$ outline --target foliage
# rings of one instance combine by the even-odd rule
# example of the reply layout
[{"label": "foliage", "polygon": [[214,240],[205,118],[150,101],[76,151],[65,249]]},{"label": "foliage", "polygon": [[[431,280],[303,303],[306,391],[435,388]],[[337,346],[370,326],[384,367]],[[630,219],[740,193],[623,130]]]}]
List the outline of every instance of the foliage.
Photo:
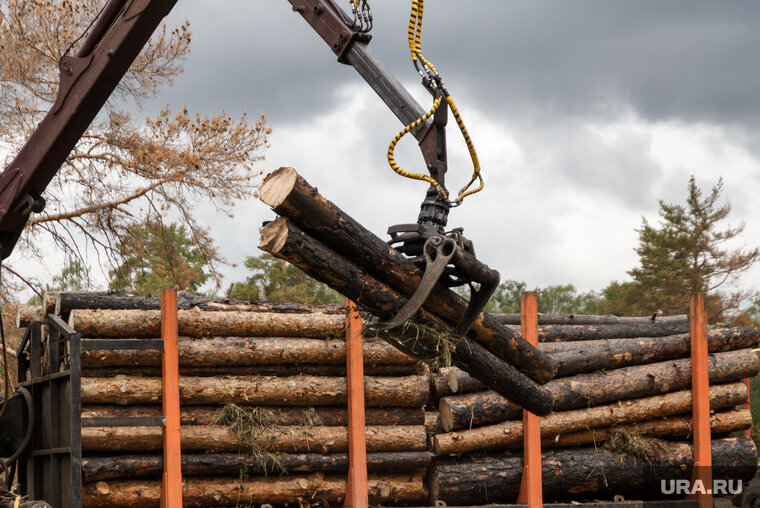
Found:
[{"label": "foliage", "polygon": [[[211,116],[192,113],[186,108],[174,113],[166,106],[154,117],[143,122],[132,120],[124,110],[141,106],[145,100],[156,96],[182,72],[182,62],[190,51],[191,31],[186,21],[175,28],[160,27],[140,54],[101,113],[86,132],[45,192],[47,211],[31,218],[19,245],[26,255],[35,255],[44,262],[44,254],[38,250],[42,237],[52,238],[67,257],[83,260],[87,250],[93,250],[115,266],[123,261],[123,251],[116,246],[129,243],[133,223],[152,223],[162,228],[160,218],[169,215],[178,218],[186,227],[193,246],[201,251],[218,283],[220,278],[214,267],[223,261],[210,234],[193,215],[194,204],[202,201],[229,215],[235,201],[254,195],[254,163],[260,160],[270,131],[262,114],[250,124],[246,114],[236,120],[224,112]],[[59,60],[66,54],[75,54],[82,43],[79,38],[97,15],[104,0],[8,0],[0,3],[0,46],[4,49],[0,63],[0,147],[14,155],[25,142],[55,101],[58,88]]]},{"label": "foliage", "polygon": [[195,245],[184,225],[173,223],[166,226],[153,221],[142,225],[134,225],[129,228],[122,243],[117,246],[124,261],[110,272],[110,289],[120,292],[126,292],[145,296],[158,294],[162,289],[175,289],[195,291],[208,280],[209,274],[204,271],[208,261],[202,250]]},{"label": "foliage", "polygon": [[[571,284],[555,285],[536,289],[537,294],[538,312],[543,313],[554,313],[569,314],[573,313],[586,314],[595,312],[597,299],[596,293],[592,291],[584,293],[579,291]],[[507,280],[500,283],[485,310],[489,312],[520,313],[520,302],[522,294],[528,290],[526,282]],[[465,297],[469,297],[467,289],[459,292]]]},{"label": "foliage", "polygon": [[[692,294],[702,292],[708,293],[708,318],[713,324],[737,317],[740,302],[747,296],[739,292],[727,293],[716,291],[723,285],[734,281],[754,264],[760,255],[758,248],[745,250],[728,248],[726,244],[739,237],[744,229],[744,224],[723,227],[722,223],[731,211],[730,203],[718,204],[723,187],[721,179],[706,197],[697,186],[693,176],[689,179],[686,205],[670,204],[660,201],[660,223],[656,226],[643,219],[639,234],[639,245],[636,250],[640,265],[630,271],[633,286],[626,286],[627,296],[637,295],[637,302],[645,302],[646,308],[621,306],[627,313],[654,312],[670,315],[688,312],[689,301]],[[610,292],[619,296],[618,288],[608,287]]]},{"label": "foliage", "polygon": [[345,300],[341,295],[324,284],[315,280],[296,267],[269,254],[263,254],[259,256],[246,257],[245,266],[254,273],[243,282],[235,283],[231,294],[232,298],[256,301],[264,300],[273,301],[284,301],[317,304],[330,303],[341,303]]}]

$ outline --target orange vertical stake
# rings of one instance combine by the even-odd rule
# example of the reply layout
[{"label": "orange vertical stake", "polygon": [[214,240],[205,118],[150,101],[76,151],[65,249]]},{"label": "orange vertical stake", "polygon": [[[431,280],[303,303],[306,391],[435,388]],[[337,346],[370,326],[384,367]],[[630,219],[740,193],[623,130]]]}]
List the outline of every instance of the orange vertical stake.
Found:
[{"label": "orange vertical stake", "polygon": [[166,508],[182,508],[182,487],[181,464],[179,376],[178,353],[177,294],[175,290],[163,290],[161,297],[161,333],[164,346],[162,354],[162,368],[163,412],[165,420],[163,436],[164,470],[161,500],[161,507]]},{"label": "orange vertical stake", "polygon": [[[692,296],[690,304],[691,360],[692,372],[693,428],[694,447],[692,478],[692,489],[697,492],[689,498],[699,500],[700,508],[712,508],[713,504],[712,490],[710,415],[708,363],[707,323],[704,294],[700,293]],[[701,490],[697,482],[701,483]]]},{"label": "orange vertical stake", "polygon": [[[524,444],[524,466],[520,490],[517,502],[521,504],[527,504],[529,508],[538,508],[543,506],[542,486],[541,442],[540,417],[525,410],[523,414]],[[538,327],[537,296],[535,292],[527,292],[522,295],[521,302],[521,334],[523,338],[534,346],[538,346]]]},{"label": "orange vertical stake", "polygon": [[366,452],[365,406],[364,387],[363,354],[362,321],[353,302],[346,299],[347,314],[346,319],[346,341],[347,375],[349,451],[349,472],[346,487],[344,506],[350,506],[354,508],[368,508],[368,492]]}]

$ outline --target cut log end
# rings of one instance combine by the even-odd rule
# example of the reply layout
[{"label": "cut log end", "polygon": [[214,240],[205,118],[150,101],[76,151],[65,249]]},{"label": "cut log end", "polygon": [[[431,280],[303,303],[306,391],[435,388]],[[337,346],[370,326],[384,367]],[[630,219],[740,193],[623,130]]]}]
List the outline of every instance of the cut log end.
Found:
[{"label": "cut log end", "polygon": [[266,204],[272,207],[276,207],[283,203],[296,183],[298,176],[297,172],[293,168],[287,167],[282,167],[270,174],[264,179],[259,188],[259,198]]},{"label": "cut log end", "polygon": [[287,241],[289,231],[285,220],[279,217],[268,224],[261,232],[261,241],[258,247],[266,252],[279,252],[283,247]]}]

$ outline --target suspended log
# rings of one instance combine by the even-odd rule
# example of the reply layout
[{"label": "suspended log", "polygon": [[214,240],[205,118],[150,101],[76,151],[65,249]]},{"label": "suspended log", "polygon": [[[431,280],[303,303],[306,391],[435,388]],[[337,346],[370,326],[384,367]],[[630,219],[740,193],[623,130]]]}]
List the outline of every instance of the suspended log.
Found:
[{"label": "suspended log", "polygon": [[16,328],[27,328],[32,320],[41,321],[44,317],[42,306],[36,305],[25,305],[21,304],[17,306],[16,319]]},{"label": "suspended log", "polygon": [[[692,446],[685,443],[664,443],[665,450],[651,466],[631,455],[617,453],[597,447],[545,451],[542,455],[543,501],[600,500],[619,495],[634,499],[663,499],[659,479],[687,479],[691,478]],[[513,455],[495,455],[486,460],[479,459],[442,461],[432,465],[429,483],[431,499],[443,501],[452,506],[467,506],[496,503],[516,503],[523,472],[523,459],[520,453]],[[754,476],[757,466],[757,451],[751,439],[742,437],[721,439],[712,441],[713,479],[749,480]]]},{"label": "suspended log", "polygon": [[[296,426],[300,425],[313,426],[318,425],[339,427],[348,425],[347,407],[316,406],[312,407],[249,407],[248,410],[255,411],[259,420],[275,426]],[[379,407],[377,408],[366,408],[365,419],[367,425],[376,426],[390,426],[394,425],[409,426],[424,425],[426,421],[425,411],[421,408],[395,407]],[[82,417],[123,417],[146,416],[159,416],[163,414],[161,405],[141,406],[90,405],[82,407]],[[180,425],[214,425],[219,406],[181,406],[180,411]]]},{"label": "suspended log", "polygon": [[[68,319],[71,310],[80,309],[123,310],[160,310],[160,296],[150,296],[146,297],[134,295],[115,293],[107,291],[96,292],[86,291],[72,291],[68,292],[48,292],[54,305],[49,308],[49,312],[57,314],[63,319]],[[311,313],[344,314],[346,309],[340,305],[319,305],[285,302],[250,302],[241,300],[213,299],[199,295],[195,295],[185,291],[179,291],[177,297],[177,308],[184,310],[197,309],[205,311],[237,311],[275,313]]]},{"label": "suspended log", "polygon": [[[615,427],[594,429],[586,431],[558,434],[541,441],[543,445],[549,447],[561,447],[580,446],[608,441],[617,432],[622,431],[650,437],[674,438],[690,436],[693,431],[691,415],[680,415],[662,419],[640,422]],[[712,435],[723,435],[750,428],[752,424],[752,416],[748,408],[739,410],[719,412],[710,416],[710,427]]]},{"label": "suspended log", "polygon": [[[346,365],[314,365],[292,364],[290,365],[266,365],[223,367],[180,367],[180,374],[186,376],[202,376],[206,377],[225,376],[249,376],[253,375],[268,376],[290,376],[303,375],[326,376],[346,376]],[[84,366],[81,371],[82,377],[112,377],[120,375],[135,376],[162,376],[161,367],[141,367],[136,366],[114,367]],[[420,374],[421,364],[365,365],[364,371],[365,375],[383,377],[406,376]]]},{"label": "suspended log", "polygon": [[[224,377],[180,377],[180,399],[183,404],[200,405],[231,403],[251,405],[297,405],[346,405],[347,399],[346,378],[307,376],[278,377],[258,376],[228,376]],[[82,404],[158,404],[161,400],[161,379],[124,376],[112,378],[83,378],[81,384]],[[390,378],[378,378],[366,376],[365,381],[365,402],[368,407],[422,407],[428,399],[428,380],[423,376],[413,376]]]},{"label": "suspended log", "polygon": [[[266,176],[260,187],[260,199],[269,206],[279,215],[287,219],[342,258],[350,259],[369,272],[370,276],[386,284],[406,298],[412,295],[421,281],[422,273],[419,268],[321,195],[292,168],[281,168]],[[470,336],[500,358],[508,362],[541,384],[553,378],[556,367],[550,359],[487,313],[481,313],[473,325]],[[425,309],[437,315],[452,326],[459,322],[467,307],[467,302],[450,289],[437,284],[424,304]],[[327,276],[323,282],[330,284],[336,280]]]},{"label": "suspended log", "polygon": [[[390,319],[403,305],[404,297],[366,274],[362,269],[328,249],[285,219],[279,218],[263,227],[261,249],[277,257],[288,261],[318,280],[326,283],[382,319]],[[537,414],[545,414],[551,409],[551,398],[543,387],[510,365],[489,352],[479,344],[467,338],[461,338],[451,354],[453,362],[492,389],[509,396],[511,400]],[[452,333],[452,328],[424,308],[417,313],[417,318],[420,323],[444,333]]]},{"label": "suspended log", "polygon": [[447,373],[447,381],[452,393],[462,394],[465,393],[469,393],[481,391],[484,389],[482,383],[465,372],[457,368],[452,368]]},{"label": "suspended log", "polygon": [[[670,360],[690,356],[690,334],[681,334],[659,338],[627,339],[613,339],[594,341],[580,341],[569,343],[576,346],[569,350],[551,354],[559,366],[557,377],[563,377],[577,374]],[[743,326],[741,327],[711,330],[708,334],[708,348],[711,353],[728,351],[756,347],[760,338],[756,326]]]},{"label": "suspended log", "polygon": [[[666,394],[627,401],[620,403],[549,414],[540,421],[542,437],[549,438],[588,429],[596,429],[690,412],[692,407],[692,398],[690,389]],[[437,454],[460,454],[475,450],[500,450],[522,445],[523,435],[523,420],[513,420],[502,423],[434,436],[432,440],[433,451]],[[710,410],[725,409],[746,402],[748,394],[746,385],[742,382],[725,385],[711,386],[710,391]],[[550,438],[546,445],[550,445],[554,443]]]},{"label": "suspended log", "polygon": [[[181,458],[182,462],[182,474],[186,476],[233,476],[265,474],[289,474],[318,471],[339,473],[349,471],[348,453],[319,454],[315,453],[294,454],[282,453],[264,457],[255,457],[248,455],[204,453],[206,454],[183,454]],[[83,483],[109,479],[122,479],[138,477],[160,477],[163,472],[163,455],[145,455],[86,457],[82,459]],[[370,473],[391,473],[406,472],[427,469],[431,462],[431,454],[427,452],[376,452],[367,454],[367,468]]]},{"label": "suspended log", "polygon": [[[689,358],[636,366],[626,367],[610,371],[579,375],[553,380],[545,386],[553,396],[555,412],[585,407],[622,400],[638,398],[688,388],[691,383],[691,362]],[[439,402],[442,425],[448,431],[455,429],[473,427],[515,418],[521,414],[519,408],[493,391],[444,397]],[[711,384],[723,384],[754,376],[760,371],[760,361],[751,349],[709,354],[709,375]]]},{"label": "suspended log", "polygon": [[[345,319],[344,315],[319,313],[303,314],[253,313],[245,311],[216,312],[195,310],[178,310],[178,331],[181,336],[192,337],[232,336],[245,337],[317,337],[344,333]],[[69,318],[69,325],[84,337],[116,338],[121,337],[160,337],[160,311],[152,310],[96,310],[78,309],[71,312]]]},{"label": "suspended log", "polygon": [[[236,478],[221,477],[201,478],[188,477],[183,479],[183,504],[196,507],[211,507],[268,504],[281,505],[301,502],[308,503],[314,500],[338,504],[344,501],[346,486],[344,477],[324,477],[320,472],[300,476]],[[158,507],[160,502],[161,480],[113,480],[90,483],[82,487],[83,508],[111,508]],[[422,501],[428,496],[422,474],[406,475],[373,476],[368,479],[369,501],[375,505],[381,502],[412,503]]]},{"label": "suspended log", "polygon": [[[348,452],[348,427],[269,426],[253,429],[244,441],[239,439],[230,427],[218,425],[196,425],[181,427],[181,444],[183,452],[202,452],[215,453],[252,451],[256,454],[267,452],[310,453]],[[158,427],[84,427],[81,434],[83,452],[96,453],[111,452],[160,452],[163,448],[163,429]],[[411,451],[425,451],[427,437],[424,426],[367,426],[366,431],[367,451],[372,452]]]},{"label": "suspended log", "polygon": [[[325,364],[344,365],[346,361],[346,346],[345,339],[318,339],[275,337],[215,337],[207,339],[194,339],[184,338],[179,340],[179,363],[181,367],[221,367],[286,364],[309,364],[316,365]],[[161,365],[161,351],[151,350],[84,350],[81,357],[83,366],[139,366],[144,367]],[[383,340],[363,340],[363,356],[365,365],[416,364],[418,360],[403,353]],[[83,345],[87,345],[87,340],[83,340]]]},{"label": "suspended log", "polygon": [[[685,322],[688,323],[688,315],[663,316],[656,314],[650,316],[632,317],[623,317],[612,315],[592,315],[572,314],[538,313],[538,325],[592,325],[615,324],[646,324],[656,322],[681,323]],[[518,313],[495,313],[491,314],[502,324],[515,325],[521,325],[521,315]]]}]

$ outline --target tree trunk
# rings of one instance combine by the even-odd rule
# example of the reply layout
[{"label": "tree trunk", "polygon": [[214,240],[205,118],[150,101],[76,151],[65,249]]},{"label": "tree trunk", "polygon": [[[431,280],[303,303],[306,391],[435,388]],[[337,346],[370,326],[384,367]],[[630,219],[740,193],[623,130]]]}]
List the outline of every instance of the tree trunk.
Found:
[{"label": "tree trunk", "polygon": [[16,328],[24,328],[28,327],[31,321],[40,321],[44,319],[42,307],[38,305],[25,305],[21,304],[17,306],[16,321]]},{"label": "tree trunk", "polygon": [[[322,196],[291,168],[282,168],[266,176],[260,187],[260,199],[272,207],[277,214],[287,218],[313,238],[327,246],[341,257],[349,259],[366,269],[371,276],[388,285],[406,298],[410,297],[418,287],[422,277],[422,271],[407,259]],[[546,382],[554,376],[556,367],[550,359],[487,313],[481,313],[473,325],[470,336],[500,358],[513,365],[540,383]],[[424,304],[424,308],[440,317],[451,325],[457,324],[467,309],[467,302],[450,289],[437,284]],[[325,282],[329,284],[335,281],[328,278]]]},{"label": "tree trunk", "polygon": [[[317,337],[344,334],[345,324],[345,315],[319,313],[301,314],[255,313],[244,311],[217,312],[194,310],[178,310],[178,331],[181,336],[192,337],[234,336],[243,337]],[[69,318],[69,325],[84,337],[116,338],[123,337],[160,337],[160,311],[152,310],[96,310],[78,309],[71,312]]]},{"label": "tree trunk", "polygon": [[[555,314],[549,313],[538,313],[538,325],[592,325],[615,324],[646,324],[655,322],[678,323],[688,322],[688,315],[663,316],[659,315],[636,317],[623,317],[611,315]],[[521,325],[521,314],[517,313],[494,313],[491,315],[501,323],[507,325]]]},{"label": "tree trunk", "polygon": [[[103,291],[99,292],[81,291],[68,291],[66,292],[47,292],[54,304],[48,312],[57,314],[64,320],[68,318],[71,311],[77,309],[126,310],[160,310],[160,296],[153,296],[147,297]],[[239,311],[273,313],[312,313],[345,314],[345,308],[340,305],[318,305],[284,302],[252,302],[237,300],[213,299],[183,291],[179,291],[177,301],[178,309],[186,310],[195,309],[206,311]]]},{"label": "tree trunk", "polygon": [[[346,369],[345,365],[314,365],[293,364],[289,365],[268,365],[221,367],[190,367],[180,366],[180,374],[184,376],[201,376],[208,377],[231,376],[290,376],[305,375],[346,377]],[[83,366],[81,372],[83,377],[112,377],[121,375],[134,376],[162,376],[162,367],[141,367],[135,366],[115,367]],[[408,376],[420,374],[420,364],[365,365],[364,371],[365,375],[384,377]]]},{"label": "tree trunk", "polygon": [[428,437],[433,436],[444,432],[442,425],[441,427],[440,414],[438,411],[429,411],[425,413],[425,423],[424,423]]},{"label": "tree trunk", "polygon": [[[274,426],[296,426],[300,425],[311,426],[330,426],[339,427],[348,425],[348,413],[346,407],[315,406],[317,407],[247,407],[263,420]],[[372,426],[390,426],[394,425],[409,426],[425,425],[426,417],[423,408],[391,407],[381,407],[379,408],[366,408],[365,417],[366,424]],[[145,406],[127,406],[99,405],[99,406],[82,406],[82,417],[121,417],[144,416],[161,416],[163,412],[161,405]],[[222,406],[181,406],[180,411],[180,425],[211,425],[215,423],[215,416]]]},{"label": "tree trunk", "polygon": [[[542,441],[542,446],[553,447],[570,447],[606,442],[617,432],[622,431],[642,436],[672,438],[689,436],[693,433],[692,418],[689,414],[662,419],[658,419],[613,427],[568,433],[559,433]],[[752,416],[748,408],[739,410],[720,412],[710,416],[710,427],[712,436],[723,435],[750,428],[752,424]]]},{"label": "tree trunk", "polygon": [[[207,454],[183,454],[181,458],[182,462],[182,475],[187,476],[231,476],[269,474],[283,474],[291,475],[295,473],[321,471],[326,472],[348,472],[348,453],[321,454],[313,453],[293,454],[283,453],[264,458],[247,455],[205,453]],[[90,482],[109,479],[122,479],[138,477],[160,477],[163,472],[163,456],[157,455],[85,457],[82,462],[83,482]],[[367,468],[370,473],[381,473],[406,472],[427,469],[431,462],[431,454],[427,452],[377,452],[367,454]]]},{"label": "tree trunk", "polygon": [[[211,507],[267,504],[280,505],[317,500],[337,504],[342,503],[345,496],[346,484],[344,477],[325,477],[319,472],[295,477],[283,476],[255,477],[243,479],[223,478],[199,478],[189,477],[183,479],[183,501],[185,505],[196,507]],[[83,485],[83,508],[146,508],[159,506],[161,487],[161,480],[115,480],[95,482]],[[373,476],[368,479],[369,501],[374,504],[399,502],[409,504],[420,503],[428,496],[422,475],[413,475]]]},{"label": "tree trunk", "polygon": [[[264,227],[261,234],[262,240],[261,249],[279,258],[287,260],[313,277],[326,283],[382,319],[389,319],[403,306],[404,298],[384,284],[368,276],[362,269],[331,251],[286,220],[279,218]],[[509,397],[516,403],[538,414],[545,414],[550,406],[550,397],[543,387],[507,363],[485,350],[482,346],[467,338],[461,338],[451,356],[455,363],[488,386]],[[428,311],[421,309],[417,314],[420,323],[444,333],[452,333],[452,328]]]},{"label": "tree trunk", "polygon": [[440,398],[453,394],[453,393],[449,385],[447,377],[439,372],[437,375],[432,375],[430,379],[431,386],[430,401],[434,406]]},{"label": "tree trunk", "polygon": [[[685,443],[666,443],[667,451],[651,466],[630,455],[616,453],[600,448],[580,448],[546,451],[542,455],[543,497],[545,502],[560,501],[612,499],[614,495],[622,495],[631,499],[665,498],[660,489],[660,479],[687,479],[691,478],[692,446]],[[486,461],[474,459],[440,462],[432,466],[429,485],[431,499],[444,501],[449,505],[458,506],[516,502],[523,472],[522,454],[490,456]],[[757,451],[751,438],[737,437],[712,441],[713,479],[749,480],[754,476],[757,466]]]},{"label": "tree trunk", "polygon": [[[682,334],[658,338],[624,339],[613,339],[594,341],[582,341],[567,343],[576,346],[569,350],[551,354],[559,366],[557,378],[603,370],[609,370],[632,365],[638,365],[690,356],[690,334]],[[728,351],[756,347],[760,338],[756,326],[744,326],[740,327],[712,330],[708,334],[708,348],[711,353]]]},{"label": "tree trunk", "polygon": [[[632,399],[689,388],[691,384],[691,359],[680,359],[646,365],[626,367],[610,371],[578,375],[554,380],[546,385],[554,399],[553,411],[557,412],[628,399]],[[494,391],[488,391],[471,394],[445,397],[438,401],[442,424],[447,431],[460,428],[474,427],[518,417],[521,413],[519,408]],[[760,361],[751,349],[709,354],[709,375],[711,384],[723,384],[754,376],[760,371]]]},{"label": "tree trunk", "polygon": [[[181,445],[183,452],[206,452],[210,453],[237,452],[251,452],[255,455],[271,452],[303,453],[310,452],[323,453],[348,452],[348,427],[270,426],[252,429],[250,435],[241,441],[230,427],[218,425],[196,425],[181,427]],[[83,452],[93,453],[134,452],[160,452],[163,448],[163,429],[159,427],[83,427],[81,436]],[[366,431],[367,452],[412,451],[425,451],[427,437],[424,426],[367,426]]]},{"label": "tree trunk", "polygon": [[[676,392],[608,405],[549,414],[540,420],[542,437],[549,439],[547,443],[551,446],[553,437],[588,429],[596,429],[690,412],[692,407],[692,398],[690,389]],[[523,420],[513,420],[507,422],[434,436],[432,440],[433,451],[437,454],[464,453],[475,450],[496,450],[522,446],[523,434]],[[710,387],[710,410],[725,409],[746,402],[748,393],[745,383],[728,384]]]},{"label": "tree trunk", "polygon": [[[319,339],[268,337],[216,337],[207,339],[179,339],[179,363],[181,367],[223,367],[288,364],[337,365],[344,365],[346,361],[346,344],[344,339]],[[145,367],[161,365],[161,351],[149,350],[83,350],[81,359],[83,366],[136,366]],[[382,340],[365,340],[363,344],[364,365],[417,364],[418,360],[403,353]],[[84,339],[83,346],[88,342]]]},{"label": "tree trunk", "polygon": [[[211,405],[229,403],[252,405],[293,405],[297,406],[312,405],[345,405],[347,401],[346,378],[306,376],[278,377],[257,376],[217,377],[180,377],[180,398],[182,403],[188,405]],[[150,378],[120,376],[113,378],[83,378],[81,384],[81,404],[120,404],[124,405],[160,403],[162,390],[160,378]],[[425,376],[413,376],[393,378],[375,378],[367,376],[365,380],[365,402],[368,407],[423,407],[427,401],[429,386]]]}]

